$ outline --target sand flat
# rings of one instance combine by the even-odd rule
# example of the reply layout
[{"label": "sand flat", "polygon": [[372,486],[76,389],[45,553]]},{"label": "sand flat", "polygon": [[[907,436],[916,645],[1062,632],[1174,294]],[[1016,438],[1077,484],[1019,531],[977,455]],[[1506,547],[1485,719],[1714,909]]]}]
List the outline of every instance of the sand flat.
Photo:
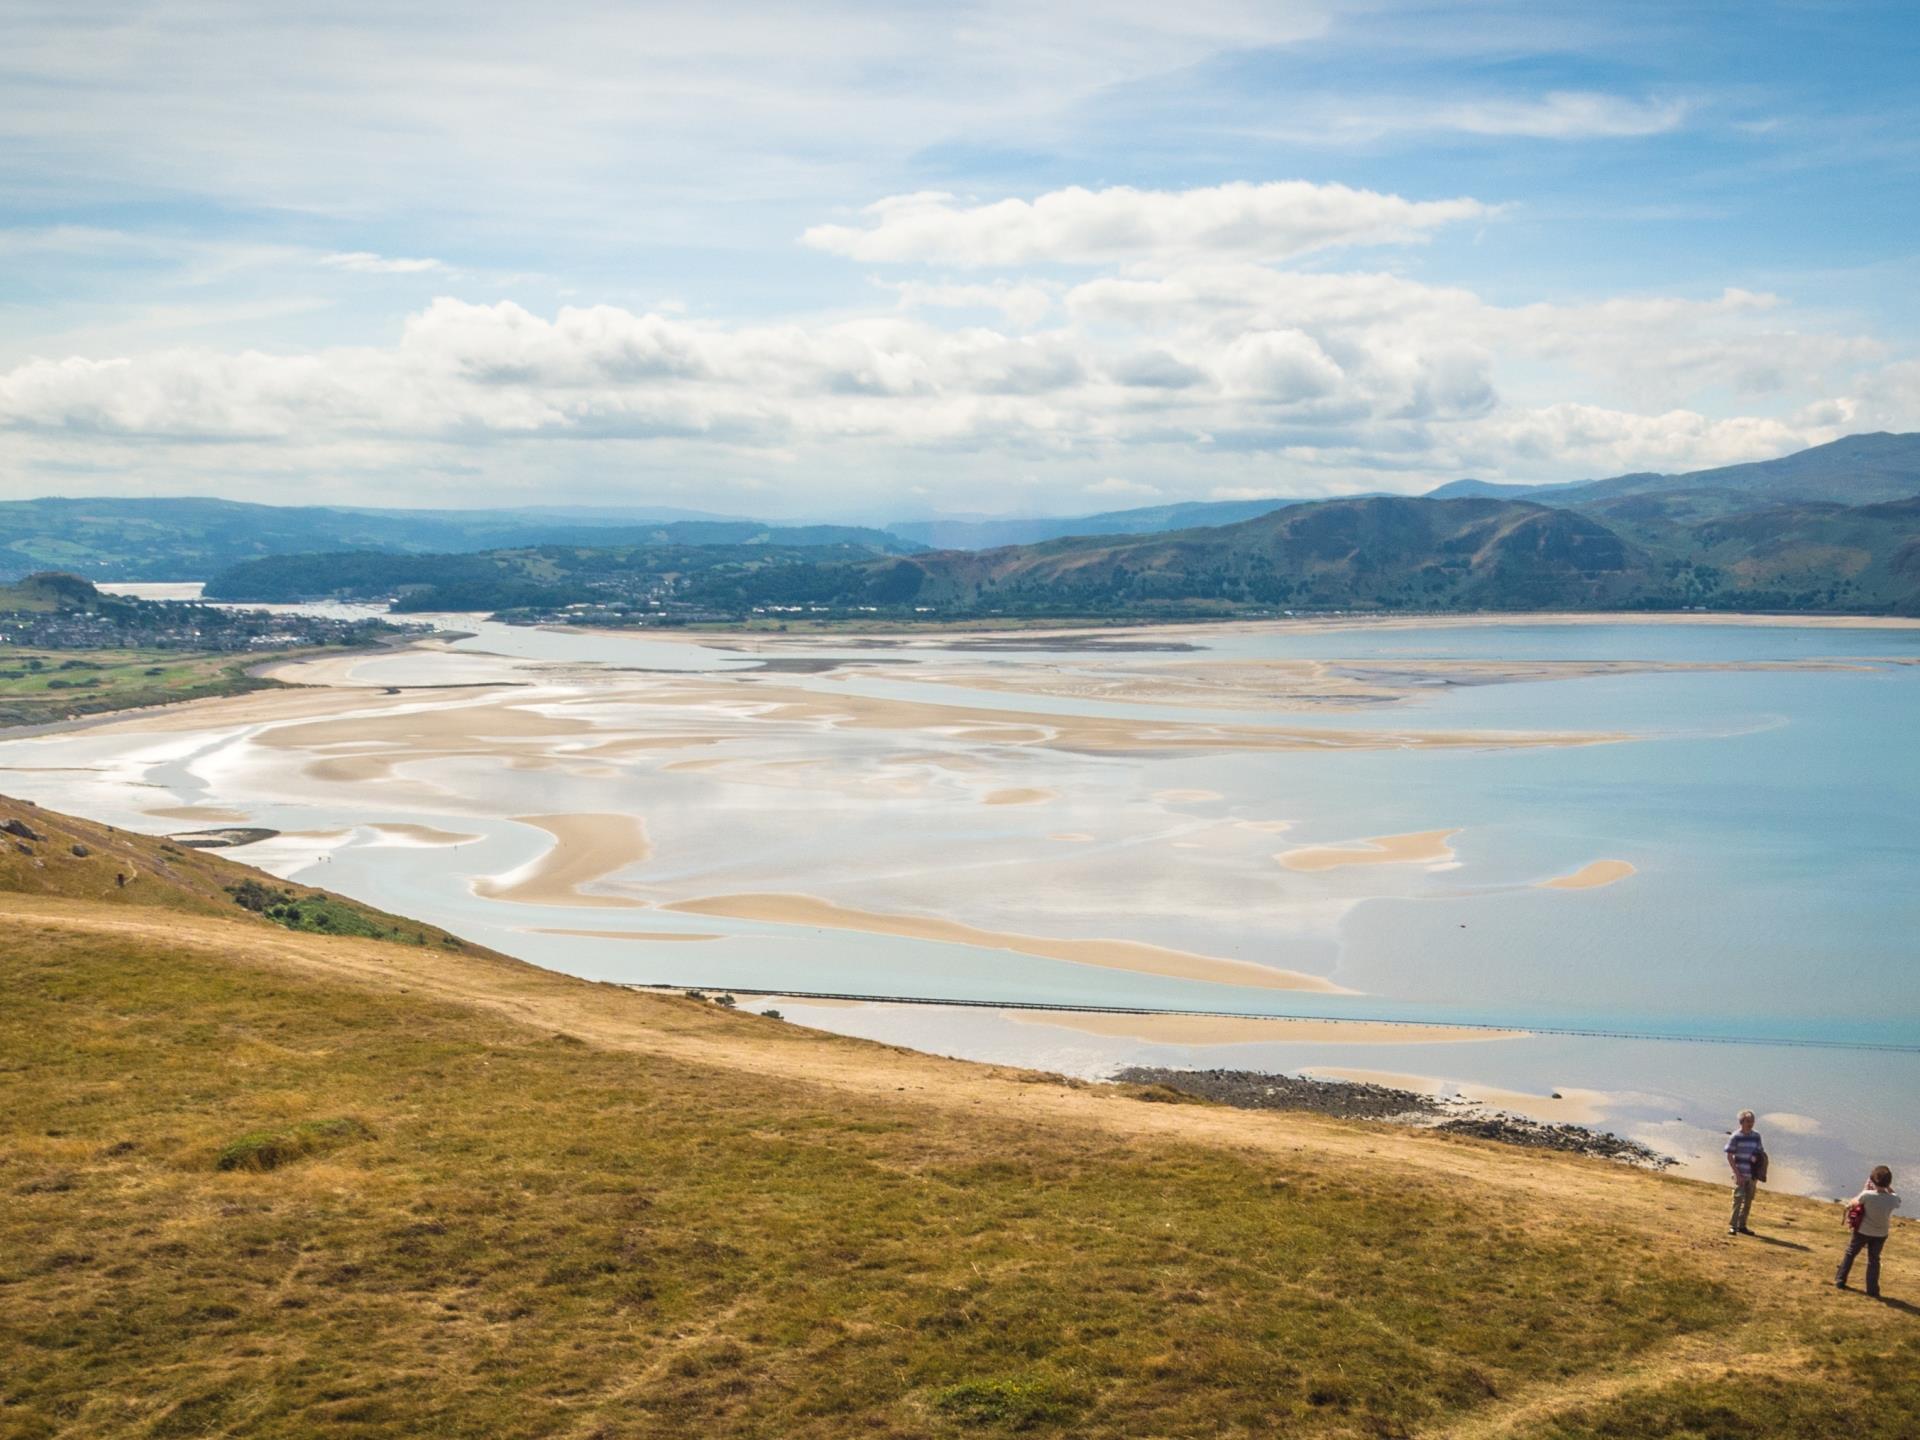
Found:
[{"label": "sand flat", "polygon": [[478,834],[453,832],[421,824],[384,822],[371,827],[383,840],[414,848],[443,848],[454,847],[481,839]]},{"label": "sand flat", "polygon": [[1460,831],[1454,828],[1369,838],[1350,845],[1305,847],[1284,852],[1275,857],[1284,868],[1305,872],[1317,872],[1352,866],[1386,864],[1431,864],[1451,861],[1454,855],[1449,840]]},{"label": "sand flat", "polygon": [[754,893],[716,896],[670,903],[663,907],[674,911],[812,928],[841,929],[1007,951],[1064,962],[1239,986],[1322,993],[1353,993],[1321,977],[1220,957],[1212,957],[1134,941],[1107,939],[1062,939],[988,930],[939,917],[875,913],[844,907],[814,896],[798,894]]},{"label": "sand flat", "polygon": [[1268,1043],[1348,1043],[1371,1044],[1462,1043],[1524,1038],[1528,1032],[1455,1026],[1399,1024],[1375,1021],[1192,1015],[1134,1015],[1094,1012],[1050,1012],[1011,1010],[1001,1012],[1005,1018],[1023,1025],[1050,1026],[1092,1035],[1196,1046]]},{"label": "sand flat", "polygon": [[[1571,732],[1376,730],[1225,724],[1170,718],[1140,719],[991,710],[854,694],[823,695],[813,691],[761,683],[753,687],[754,719],[833,729],[911,731],[979,744],[1033,746],[1080,753],[1177,753],[1195,751],[1324,751],[1362,749],[1523,749],[1617,743],[1633,738],[1622,732]],[[709,707],[741,703],[742,683],[704,675],[651,688],[645,699],[654,706]]]},{"label": "sand flat", "polygon": [[624,814],[569,814],[512,817],[516,822],[542,830],[554,838],[554,845],[534,863],[503,877],[483,877],[474,881],[474,893],[485,898],[529,904],[592,907],[648,908],[648,902],[618,895],[587,893],[581,888],[650,858],[651,848],[640,818]]},{"label": "sand flat", "polygon": [[1637,868],[1629,862],[1616,859],[1600,859],[1592,862],[1569,874],[1535,882],[1535,888],[1566,890],[1579,890],[1606,887],[1637,873]]},{"label": "sand flat", "polygon": [[1057,792],[1050,789],[1021,787],[995,790],[984,796],[982,803],[989,806],[1020,806],[1042,804],[1058,798]]}]

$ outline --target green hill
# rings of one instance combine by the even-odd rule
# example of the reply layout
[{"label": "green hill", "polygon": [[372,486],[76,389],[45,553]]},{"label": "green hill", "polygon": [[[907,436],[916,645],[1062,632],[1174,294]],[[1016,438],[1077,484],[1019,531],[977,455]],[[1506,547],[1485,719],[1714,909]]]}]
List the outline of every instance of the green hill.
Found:
[{"label": "green hill", "polygon": [[[1111,616],[1299,610],[1507,610],[1695,607],[1920,614],[1920,516],[1912,502],[1856,507],[1805,505],[1742,509],[1717,503],[1718,491],[1623,497],[1581,511],[1520,501],[1386,497],[1299,504],[1237,524],[1133,539],[1077,538],[984,552],[942,552],[860,564],[833,575],[809,574],[805,597],[843,606],[868,605],[956,614]],[[770,604],[782,599],[780,573],[770,573],[732,597],[691,588],[694,598]]]},{"label": "green hill", "polygon": [[[173,873],[141,869],[142,901],[72,886],[47,864],[0,870],[0,1192],[0,1426],[8,1437],[632,1437],[1295,1436],[1758,1437],[1911,1433],[1920,1423],[1920,1334],[1902,1297],[1904,1225],[1889,1258],[1889,1305],[1837,1293],[1821,1277],[1842,1235],[1834,1206],[1767,1195],[1754,1217],[1766,1243],[1726,1239],[1719,1187],[1393,1127],[1166,1101],[1170,1094],[963,1064],[823,1035],[700,1002],[575,981],[474,950],[284,931],[221,901],[245,868],[194,855]],[[80,824],[26,809],[32,826],[64,843]],[[156,842],[129,839],[142,865],[174,862]]]}]

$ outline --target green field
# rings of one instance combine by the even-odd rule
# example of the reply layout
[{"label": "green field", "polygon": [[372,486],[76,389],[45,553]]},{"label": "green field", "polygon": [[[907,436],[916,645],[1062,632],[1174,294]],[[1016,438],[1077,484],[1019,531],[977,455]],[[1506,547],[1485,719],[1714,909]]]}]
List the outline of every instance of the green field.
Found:
[{"label": "green field", "polygon": [[276,682],[254,678],[245,673],[252,667],[300,653],[201,654],[171,650],[105,650],[61,651],[0,646],[0,727],[50,723],[75,716],[273,688]]}]

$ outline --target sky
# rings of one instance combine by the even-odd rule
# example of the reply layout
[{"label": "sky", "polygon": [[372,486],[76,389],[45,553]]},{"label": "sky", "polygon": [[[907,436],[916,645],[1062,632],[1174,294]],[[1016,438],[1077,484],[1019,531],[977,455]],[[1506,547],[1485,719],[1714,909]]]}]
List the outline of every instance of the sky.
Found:
[{"label": "sky", "polygon": [[1920,17],[1911,3],[1314,3],[1310,0],[1059,3],[706,0],[701,6],[578,0],[8,0],[0,9],[0,496],[203,495],[277,503],[444,507],[531,504],[671,506],[768,518],[888,521],[937,514],[1073,514],[1187,500],[1422,491],[1450,479],[1561,480],[1759,460],[1859,431],[1920,429]]}]

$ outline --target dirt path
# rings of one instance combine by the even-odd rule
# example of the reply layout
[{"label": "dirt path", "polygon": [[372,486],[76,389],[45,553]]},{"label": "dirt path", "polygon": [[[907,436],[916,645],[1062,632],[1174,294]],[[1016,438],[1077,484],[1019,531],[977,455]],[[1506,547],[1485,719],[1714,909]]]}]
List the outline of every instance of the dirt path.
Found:
[{"label": "dirt path", "polygon": [[[1519,1199],[1538,1214],[1540,1224],[1600,1224],[1642,1236],[1680,1260],[1718,1268],[1737,1289],[1754,1297],[1754,1319],[1736,1330],[1678,1338],[1611,1368],[1541,1385],[1435,1435],[1488,1438],[1519,1435],[1554,1413],[1683,1376],[1709,1378],[1753,1367],[1776,1373],[1808,1363],[1797,1339],[1814,1314],[1860,1313],[1862,1296],[1835,1292],[1829,1281],[1841,1234],[1836,1207],[1793,1196],[1766,1195],[1755,1215],[1762,1239],[1734,1241],[1725,1235],[1720,1187],[1591,1161],[1386,1126],[1195,1105],[1141,1103],[1110,1087],[1067,1082],[1028,1071],[949,1060],[726,1011],[710,1004],[577,980],[503,958],[281,932],[239,921],[174,913],[115,911],[59,899],[0,894],[0,919],[19,944],[37,931],[112,935],[211,953],[262,968],[474,1006],[550,1034],[559,1031],[607,1049],[634,1051],[933,1109],[1098,1131],[1128,1146],[1179,1143],[1218,1146],[1244,1154],[1418,1174],[1486,1189],[1489,1206]],[[1892,1323],[1913,1324],[1911,1308],[1874,1310]]]}]

